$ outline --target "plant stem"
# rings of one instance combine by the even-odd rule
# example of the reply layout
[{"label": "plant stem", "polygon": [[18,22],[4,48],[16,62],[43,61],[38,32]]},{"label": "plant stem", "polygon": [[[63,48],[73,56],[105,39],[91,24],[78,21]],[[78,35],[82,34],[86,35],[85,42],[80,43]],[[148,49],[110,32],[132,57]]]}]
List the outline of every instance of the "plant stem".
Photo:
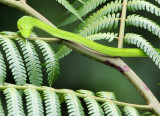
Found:
[{"label": "plant stem", "polygon": [[127,8],[127,0],[123,0],[122,10],[120,22],[120,26],[119,35],[118,44],[118,48],[123,48],[123,40],[125,28],[125,23]]},{"label": "plant stem", "polygon": [[0,90],[3,90],[9,88],[13,88],[21,90],[24,90],[28,88],[35,89],[38,91],[43,91],[47,89],[51,90],[59,94],[63,94],[72,93],[76,95],[77,97],[82,98],[90,97],[94,99],[99,102],[104,102],[102,103],[109,101],[110,101],[120,106],[131,106],[136,108],[140,110],[152,110],[152,109],[151,105],[142,105],[134,104],[126,103],[118,101],[116,101],[112,100],[99,97],[88,95],[79,93],[72,91],[66,91],[62,89],[61,91],[61,89],[57,89],[49,87],[44,87],[46,86],[39,87],[32,85],[27,84],[27,86],[16,85],[12,84],[7,84],[9,85],[0,85]]},{"label": "plant stem", "polygon": [[[33,41],[38,40],[42,40],[46,42],[59,43],[60,44],[61,43],[61,39],[55,38],[54,37],[52,38],[38,37],[30,37],[26,39],[29,39],[27,40]],[[10,38],[10,39],[23,38],[20,36],[12,36],[4,35],[0,35],[0,36]]]},{"label": "plant stem", "polygon": [[146,85],[144,83],[136,74],[133,70],[129,69],[131,68],[119,58],[117,58],[117,59],[114,63],[121,73],[132,83],[142,96],[146,101],[148,105],[149,104],[152,105],[153,111],[157,116],[160,116],[160,104],[156,98]]}]

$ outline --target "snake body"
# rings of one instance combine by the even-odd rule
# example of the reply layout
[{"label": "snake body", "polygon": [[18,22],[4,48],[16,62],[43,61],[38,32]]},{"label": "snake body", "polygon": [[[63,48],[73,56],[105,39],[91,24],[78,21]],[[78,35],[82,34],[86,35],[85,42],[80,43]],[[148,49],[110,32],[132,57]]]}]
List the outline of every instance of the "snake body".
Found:
[{"label": "snake body", "polygon": [[30,35],[33,29],[33,27],[36,27],[41,29],[52,35],[61,39],[73,42],[76,42],[81,44],[93,50],[105,55],[109,56],[126,57],[146,57],[146,55],[142,50],[134,48],[117,48],[106,46],[100,44],[87,39],[80,36],[76,34],[62,30],[55,28],[39,20],[32,17],[26,16],[24,16],[18,20],[17,24],[22,36],[25,38],[28,38]]}]

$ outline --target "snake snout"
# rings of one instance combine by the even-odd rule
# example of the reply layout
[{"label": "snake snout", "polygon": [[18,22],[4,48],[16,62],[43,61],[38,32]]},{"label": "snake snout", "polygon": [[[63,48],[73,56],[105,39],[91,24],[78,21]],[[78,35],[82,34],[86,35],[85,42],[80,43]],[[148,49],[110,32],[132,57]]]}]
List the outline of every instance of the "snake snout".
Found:
[{"label": "snake snout", "polygon": [[25,32],[21,31],[21,35],[25,38],[29,38],[31,33],[30,31],[26,32],[25,30]]}]

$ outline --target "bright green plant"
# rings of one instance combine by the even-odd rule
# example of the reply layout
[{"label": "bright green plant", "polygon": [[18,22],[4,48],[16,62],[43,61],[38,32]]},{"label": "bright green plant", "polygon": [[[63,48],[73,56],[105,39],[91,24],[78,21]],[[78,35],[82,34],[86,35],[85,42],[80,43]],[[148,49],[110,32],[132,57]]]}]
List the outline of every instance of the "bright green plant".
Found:
[{"label": "bright green plant", "polygon": [[[59,38],[43,38],[39,37],[33,32],[29,38],[25,39],[21,36],[19,32],[12,32],[4,31],[0,33],[0,43],[3,49],[0,53],[0,88],[5,96],[5,101],[6,107],[0,100],[0,115],[5,115],[4,112],[7,112],[7,115],[15,115],[19,116],[27,114],[28,115],[49,115],[47,116],[53,115],[58,116],[63,115],[61,109],[61,103],[66,103],[68,114],[72,116],[81,116],[85,115],[98,116],[120,116],[124,115],[129,116],[140,116],[139,110],[145,110],[144,115],[150,114],[160,116],[160,104],[148,88],[132,70],[128,65],[123,62],[120,58],[110,57],[103,55],[77,43],[60,40]],[[137,10],[144,10],[144,12],[149,12],[156,16],[160,16],[160,8],[147,1],[139,0],[114,0],[110,2],[109,0],[75,0],[72,4],[66,0],[56,0],[68,10],[62,15],[69,17],[61,21],[57,27],[36,11],[26,4],[26,0],[0,0],[0,3],[15,7],[40,20],[41,20],[55,28],[67,25],[79,20],[81,20],[77,27],[74,28],[74,33],[93,41],[98,40],[107,40],[110,42],[118,40],[118,48],[123,50],[123,41],[129,44],[135,45],[141,49],[140,51],[144,54],[143,56],[152,58],[153,62],[160,68],[160,60],[159,49],[157,49],[142,36],[134,33],[125,33],[125,26],[135,26],[139,28],[144,28],[160,38],[160,26],[150,19],[134,14],[126,16],[127,14],[127,10],[133,12]],[[148,105],[140,105],[121,102],[117,101],[115,94],[111,92],[100,91],[95,94],[88,90],[79,90],[75,91],[67,89],[55,89],[51,87],[58,77],[59,71],[59,60],[69,54],[72,50],[72,49],[92,59],[115,68],[119,71],[131,82],[140,93],[146,101]],[[3,54],[5,56],[14,79],[16,83],[14,84],[10,84],[5,81],[7,70]],[[48,76],[48,85],[42,86],[44,78],[42,69],[45,65]],[[59,47],[55,53],[49,43],[50,42],[55,42],[64,44]],[[104,29],[108,28],[109,30],[120,27],[119,32],[106,32]],[[43,57],[44,63],[39,58],[39,54],[35,48],[36,44]],[[81,102],[84,101],[89,112],[84,112],[84,104]],[[159,0],[154,0],[159,3]],[[25,97],[25,100],[21,99]],[[4,109],[8,110],[4,111]]]}]

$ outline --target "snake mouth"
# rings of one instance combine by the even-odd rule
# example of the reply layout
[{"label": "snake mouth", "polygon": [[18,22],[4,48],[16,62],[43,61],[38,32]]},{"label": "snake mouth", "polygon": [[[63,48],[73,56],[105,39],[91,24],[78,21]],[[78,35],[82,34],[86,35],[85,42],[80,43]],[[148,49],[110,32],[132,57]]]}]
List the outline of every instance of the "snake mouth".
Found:
[{"label": "snake mouth", "polygon": [[21,35],[25,38],[29,38],[31,33],[31,32],[28,31],[27,33],[25,30],[25,33],[21,32]]}]

